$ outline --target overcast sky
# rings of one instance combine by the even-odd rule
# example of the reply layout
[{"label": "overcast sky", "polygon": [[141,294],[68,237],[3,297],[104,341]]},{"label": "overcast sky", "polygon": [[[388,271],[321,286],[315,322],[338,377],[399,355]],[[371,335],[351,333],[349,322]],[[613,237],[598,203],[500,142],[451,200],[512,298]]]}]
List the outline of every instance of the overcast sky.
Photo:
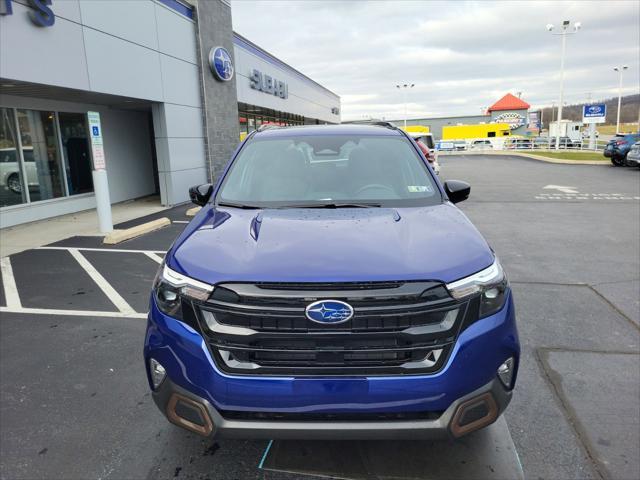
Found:
[{"label": "overcast sky", "polygon": [[404,117],[402,95],[395,85],[399,83],[416,83],[407,95],[409,117],[476,114],[508,92],[522,92],[522,98],[536,107],[548,106],[559,97],[560,37],[550,34],[545,27],[549,22],[557,26],[565,19],[582,22],[582,28],[577,34],[568,36],[565,75],[565,101],[572,103],[586,101],[589,91],[594,99],[617,96],[618,76],[612,69],[616,64],[627,64],[629,68],[623,77],[623,94],[639,93],[640,21],[640,2],[636,0],[622,1],[524,2],[346,1],[314,1],[308,0],[270,1],[232,0],[232,10],[234,30],[342,97],[342,120],[361,119],[367,116],[391,119]]}]

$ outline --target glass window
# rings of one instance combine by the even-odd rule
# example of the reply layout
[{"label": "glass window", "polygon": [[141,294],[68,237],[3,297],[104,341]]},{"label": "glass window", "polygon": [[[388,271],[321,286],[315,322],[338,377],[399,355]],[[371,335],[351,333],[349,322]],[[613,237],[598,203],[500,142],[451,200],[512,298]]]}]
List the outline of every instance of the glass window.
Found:
[{"label": "glass window", "polygon": [[62,141],[65,164],[66,175],[69,195],[93,192],[92,171],[89,142],[87,136],[87,129],[85,115],[80,113],[59,113],[58,115]]},{"label": "glass window", "polygon": [[385,136],[366,136],[325,135],[253,140],[247,144],[233,164],[218,194],[218,201],[264,207],[312,206],[329,203],[364,203],[373,206],[414,206],[435,204],[441,202],[441,197],[432,176],[410,143],[405,138]]},{"label": "glass window", "polygon": [[246,117],[241,115],[240,117],[239,115],[239,125],[240,133],[248,133],[247,126],[247,119]]},{"label": "glass window", "polygon": [[20,166],[19,155],[14,114],[13,109],[7,108],[0,108],[0,207],[18,204],[26,202],[26,196],[23,187],[24,183]]},{"label": "glass window", "polygon": [[65,195],[63,176],[58,148],[58,142],[54,112],[18,109],[17,111],[21,142],[31,201],[36,201],[61,197]]}]

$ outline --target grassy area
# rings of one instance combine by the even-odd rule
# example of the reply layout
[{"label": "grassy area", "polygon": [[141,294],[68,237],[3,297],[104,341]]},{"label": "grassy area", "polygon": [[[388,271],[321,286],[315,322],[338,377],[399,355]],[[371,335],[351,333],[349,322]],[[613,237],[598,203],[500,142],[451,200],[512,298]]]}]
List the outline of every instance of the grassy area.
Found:
[{"label": "grassy area", "polygon": [[[597,125],[596,128],[600,135],[616,135],[616,124],[613,125]],[[626,133],[637,132],[638,128],[638,123],[622,123],[620,126],[621,131]]]},{"label": "grassy area", "polygon": [[547,152],[549,151],[533,151],[535,155],[558,159],[567,160],[582,160],[610,162],[610,159],[603,156],[602,152],[573,151]]}]

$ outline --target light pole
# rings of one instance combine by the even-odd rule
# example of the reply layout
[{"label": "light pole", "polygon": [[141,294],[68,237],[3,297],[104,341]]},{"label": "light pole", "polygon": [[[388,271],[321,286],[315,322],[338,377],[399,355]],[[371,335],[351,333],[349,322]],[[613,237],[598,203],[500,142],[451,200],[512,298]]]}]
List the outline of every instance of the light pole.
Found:
[{"label": "light pole", "polygon": [[555,149],[559,151],[560,133],[560,127],[562,119],[564,79],[564,68],[566,45],[566,36],[570,34],[575,34],[581,27],[581,22],[574,22],[572,30],[570,28],[571,24],[571,20],[563,20],[560,32],[553,32],[554,28],[554,24],[547,24],[546,29],[554,35],[560,35],[562,39],[561,44],[561,54],[560,77],[560,95],[558,109],[558,115],[556,135],[556,142]]},{"label": "light pole", "polygon": [[622,85],[622,75],[623,71],[628,69],[628,65],[623,65],[620,67],[614,67],[614,71],[618,72],[619,76],[618,101],[617,115],[616,128],[616,134],[620,133],[620,115],[621,107]]},{"label": "light pole", "polygon": [[407,89],[412,88],[416,85],[412,83],[410,84],[404,84],[400,85],[400,84],[396,85],[397,88],[401,90],[403,94],[404,112],[404,127],[406,131],[407,123],[407,104],[406,95]]}]

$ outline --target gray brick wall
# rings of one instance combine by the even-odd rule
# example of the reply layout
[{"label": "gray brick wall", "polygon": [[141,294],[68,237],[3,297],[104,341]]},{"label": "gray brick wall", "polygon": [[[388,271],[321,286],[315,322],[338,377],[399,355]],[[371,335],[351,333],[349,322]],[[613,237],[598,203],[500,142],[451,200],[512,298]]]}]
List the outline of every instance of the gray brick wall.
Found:
[{"label": "gray brick wall", "polygon": [[210,180],[215,182],[234,151],[239,142],[239,133],[236,79],[235,75],[231,81],[223,82],[218,80],[211,71],[209,67],[208,56],[211,48],[221,46],[225,48],[233,58],[234,53],[231,8],[228,2],[221,0],[200,0],[194,3],[196,8],[199,54],[201,61],[201,84],[203,93],[204,113],[205,143]]}]

